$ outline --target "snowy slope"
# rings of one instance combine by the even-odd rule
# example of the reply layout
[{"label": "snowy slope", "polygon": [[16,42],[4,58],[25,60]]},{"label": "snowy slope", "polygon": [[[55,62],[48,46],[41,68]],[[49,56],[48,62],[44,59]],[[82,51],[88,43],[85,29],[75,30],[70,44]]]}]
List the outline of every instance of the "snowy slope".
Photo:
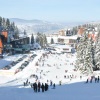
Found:
[{"label": "snowy slope", "polygon": [[[29,64],[24,70],[12,76],[5,76],[1,75],[0,78],[0,99],[3,100],[42,100],[100,100],[100,83],[94,83],[96,82],[86,84],[84,81],[91,76],[83,76],[81,80],[80,77],[80,73],[73,70],[74,68],[76,58],[76,54],[72,55],[73,54],[59,54],[61,55],[55,54],[49,54],[43,58],[42,55],[45,51],[39,50],[37,51],[33,51],[39,56],[36,56],[34,60],[31,62]],[[43,83],[47,82],[48,79],[48,83],[49,85],[51,79],[55,84],[56,82],[56,89],[52,89],[52,86],[49,86],[49,90],[43,93],[42,92],[38,93],[35,93],[31,87],[30,86],[30,85],[24,87],[22,83],[26,81],[27,78],[32,83],[36,81],[36,79],[34,78],[30,78],[30,74],[31,75],[33,74],[37,75],[39,79],[38,80],[42,83],[43,81]],[[73,75],[73,78],[67,78],[67,76]],[[63,82],[61,86],[59,86],[59,81]],[[35,62],[38,62],[38,66],[34,65],[37,63]],[[98,72],[98,75],[100,75],[100,72]],[[64,77],[66,74],[66,77],[65,79]],[[26,58],[25,58],[26,60],[28,59]],[[1,63],[0,63],[1,65],[3,64]],[[64,71],[67,70],[67,72]],[[16,70],[16,65],[15,68]],[[41,57],[41,61],[40,59]],[[41,75],[40,73],[41,71]],[[14,68],[13,69],[14,71]]]}]

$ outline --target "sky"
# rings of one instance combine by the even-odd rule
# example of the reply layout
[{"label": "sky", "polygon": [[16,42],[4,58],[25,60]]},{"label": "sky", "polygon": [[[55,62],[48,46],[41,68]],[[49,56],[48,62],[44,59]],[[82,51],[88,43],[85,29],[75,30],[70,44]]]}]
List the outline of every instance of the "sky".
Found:
[{"label": "sky", "polygon": [[0,0],[0,16],[7,18],[13,18],[30,19],[28,20],[36,19],[49,21],[60,22],[74,22],[91,21],[96,21],[100,20],[100,0]]}]

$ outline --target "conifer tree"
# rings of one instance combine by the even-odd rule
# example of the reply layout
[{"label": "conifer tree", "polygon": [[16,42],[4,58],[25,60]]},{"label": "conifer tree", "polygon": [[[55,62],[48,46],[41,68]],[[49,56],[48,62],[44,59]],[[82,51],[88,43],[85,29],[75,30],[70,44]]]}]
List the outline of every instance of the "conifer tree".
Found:
[{"label": "conifer tree", "polygon": [[47,39],[45,34],[43,34],[43,46],[44,48],[47,44]]},{"label": "conifer tree", "polygon": [[34,37],[32,33],[31,40],[31,44],[34,44]]},{"label": "conifer tree", "polygon": [[39,37],[39,41],[40,39],[39,43],[42,48],[43,46],[43,37],[42,33]]},{"label": "conifer tree", "polygon": [[51,40],[51,44],[54,44],[54,41],[52,37]]},{"label": "conifer tree", "polygon": [[16,25],[15,30],[14,34],[15,32],[14,38],[17,39],[19,38],[19,31]]},{"label": "conifer tree", "polygon": [[92,43],[91,39],[92,41],[91,37],[88,41],[87,39],[87,46],[84,59],[84,65],[86,69],[87,73],[93,73],[93,66],[94,68],[93,61],[93,54],[92,49],[92,45],[91,41]]},{"label": "conifer tree", "polygon": [[2,17],[0,17],[0,26],[2,26]]},{"label": "conifer tree", "polygon": [[6,26],[9,31],[10,28],[10,22],[8,18],[7,18],[6,22]]},{"label": "conifer tree", "polygon": [[39,36],[36,36],[36,43],[39,43]]},{"label": "conifer tree", "polygon": [[24,35],[27,35],[26,30],[24,30]]},{"label": "conifer tree", "polygon": [[47,44],[47,39],[45,34],[42,34],[38,32],[37,34],[36,41],[36,42],[40,44],[41,47],[45,47]]},{"label": "conifer tree", "polygon": [[97,36],[97,38],[95,50],[95,65],[97,66],[94,66],[100,69],[100,29]]},{"label": "conifer tree", "polygon": [[91,38],[90,40],[88,36],[88,31],[85,31],[85,32],[81,38],[80,37],[80,41],[77,47],[77,58],[76,65],[76,69],[81,71],[81,73],[87,73],[85,74],[93,73],[93,68],[92,70],[93,64],[92,50],[91,42]]},{"label": "conifer tree", "polygon": [[6,21],[4,17],[2,20],[4,29],[6,29]]}]

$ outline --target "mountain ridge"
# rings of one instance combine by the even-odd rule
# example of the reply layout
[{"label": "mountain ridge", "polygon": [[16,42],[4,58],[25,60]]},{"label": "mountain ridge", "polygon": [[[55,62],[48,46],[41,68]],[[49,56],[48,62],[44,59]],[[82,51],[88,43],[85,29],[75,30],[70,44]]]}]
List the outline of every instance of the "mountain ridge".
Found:
[{"label": "mountain ridge", "polygon": [[35,33],[39,33],[37,32],[44,33],[53,33],[63,29],[67,29],[68,27],[72,27],[76,25],[76,26],[84,23],[82,22],[66,22],[68,23],[64,22],[65,23],[61,22],[63,23],[57,22],[59,23],[53,22],[52,22],[41,20],[36,19],[30,20],[18,18],[10,18],[10,19],[11,22],[15,22],[17,26],[21,32],[24,32],[25,29],[28,34]]}]

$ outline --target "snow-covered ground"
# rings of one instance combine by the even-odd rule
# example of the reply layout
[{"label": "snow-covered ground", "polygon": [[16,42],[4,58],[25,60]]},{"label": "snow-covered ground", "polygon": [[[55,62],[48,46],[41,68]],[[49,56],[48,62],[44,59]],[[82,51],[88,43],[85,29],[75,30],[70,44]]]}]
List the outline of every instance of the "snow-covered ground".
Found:
[{"label": "snow-covered ground", "polygon": [[[46,57],[43,57],[43,54],[46,51],[38,50],[33,52],[38,55],[32,60],[34,61],[30,61],[29,65],[26,67],[21,71],[14,75],[4,75],[0,74],[0,100],[40,100],[100,100],[100,83],[94,83],[96,82],[90,83],[85,83],[86,79],[90,76],[82,76],[81,80],[80,78],[81,74],[78,72],[74,71],[75,68],[74,67],[76,58],[76,54],[72,54],[74,55],[67,53],[69,54],[50,54],[44,55]],[[27,79],[32,83],[40,81],[42,83],[46,83],[48,79],[48,84],[50,84],[50,80],[51,80],[56,84],[56,88],[52,90],[52,86],[49,86],[49,90],[43,93],[42,92],[36,93],[33,90],[30,85],[24,87],[23,84]],[[4,62],[12,61],[22,57],[24,55],[17,55],[17,57],[15,56],[5,58],[5,60],[0,60],[0,66],[4,66]],[[9,71],[13,70],[14,71],[25,61],[33,54],[28,54],[26,58],[18,64],[9,70]],[[30,76],[34,74],[38,76],[38,80],[36,81],[36,78],[30,77]],[[60,80],[62,84],[60,87],[59,82]],[[98,74],[99,76],[99,71]],[[37,66],[36,64],[37,62]],[[6,74],[6,70],[5,73]],[[71,77],[73,78],[70,78]]]}]

